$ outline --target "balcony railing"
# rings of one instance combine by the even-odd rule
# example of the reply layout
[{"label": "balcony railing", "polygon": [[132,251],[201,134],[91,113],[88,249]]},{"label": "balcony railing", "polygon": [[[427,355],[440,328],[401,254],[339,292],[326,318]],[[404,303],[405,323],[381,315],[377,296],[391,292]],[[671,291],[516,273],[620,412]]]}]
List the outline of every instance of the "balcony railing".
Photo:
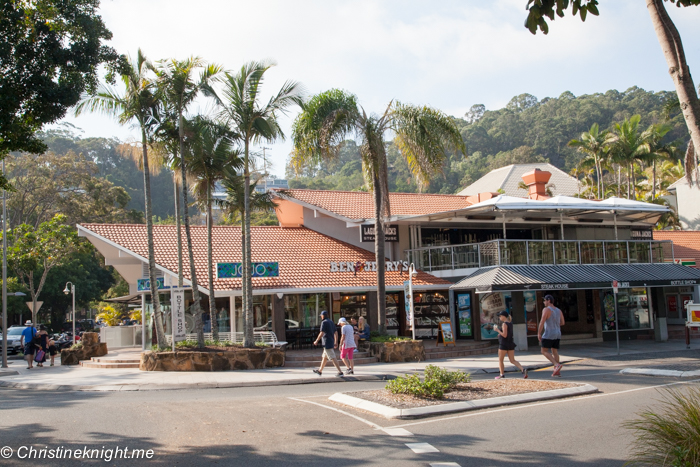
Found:
[{"label": "balcony railing", "polygon": [[505,265],[622,264],[662,263],[674,258],[672,241],[625,241],[597,240],[579,241],[557,240],[493,240],[484,243],[428,247],[406,250],[407,260],[415,264],[416,268],[428,272]]}]

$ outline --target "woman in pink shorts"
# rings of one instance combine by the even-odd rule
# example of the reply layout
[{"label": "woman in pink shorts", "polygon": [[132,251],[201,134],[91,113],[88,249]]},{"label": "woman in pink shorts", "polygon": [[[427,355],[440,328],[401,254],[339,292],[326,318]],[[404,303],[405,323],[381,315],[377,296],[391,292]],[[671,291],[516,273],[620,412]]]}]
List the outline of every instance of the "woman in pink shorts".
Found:
[{"label": "woman in pink shorts", "polygon": [[350,375],[354,374],[354,370],[353,353],[356,346],[353,327],[349,324],[345,318],[340,318],[338,325],[341,331],[340,345],[341,353],[340,357],[346,366],[347,369],[345,373],[346,375]]}]

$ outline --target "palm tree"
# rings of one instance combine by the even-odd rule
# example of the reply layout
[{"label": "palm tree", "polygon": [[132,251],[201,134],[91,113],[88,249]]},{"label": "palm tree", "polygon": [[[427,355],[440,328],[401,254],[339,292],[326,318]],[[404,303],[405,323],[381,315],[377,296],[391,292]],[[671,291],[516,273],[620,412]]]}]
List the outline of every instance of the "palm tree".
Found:
[{"label": "palm tree", "polygon": [[155,259],[153,235],[153,221],[151,195],[149,159],[148,151],[151,140],[153,127],[153,116],[157,111],[159,103],[157,96],[155,83],[148,75],[155,70],[153,66],[139,48],[136,60],[129,59],[130,66],[122,70],[121,78],[125,88],[123,96],[104,84],[94,96],[85,96],[77,105],[75,111],[76,116],[86,112],[100,112],[115,117],[121,125],[136,121],[141,132],[142,164],[144,177],[145,211],[147,230],[148,254],[150,287],[155,321],[158,346],[162,347],[166,345],[163,323],[157,288]]},{"label": "palm tree", "polygon": [[581,133],[580,140],[571,140],[567,145],[573,147],[590,158],[596,172],[597,194],[597,199],[602,199],[604,191],[603,178],[603,173],[601,163],[609,150],[610,139],[607,130],[600,132],[598,124],[594,123],[588,132]]},{"label": "palm tree", "polygon": [[[302,86],[298,83],[290,81],[285,82],[278,92],[266,103],[262,105],[259,101],[265,73],[275,64],[271,62],[250,62],[242,67],[236,74],[226,73],[221,93],[217,93],[210,86],[205,87],[205,92],[213,97],[220,108],[220,117],[234,131],[238,134],[243,147],[244,166],[243,164],[244,183],[247,187],[250,183],[250,174],[251,160],[250,145],[260,142],[267,143],[284,138],[284,134],[279,125],[278,119],[280,115],[286,113],[291,106],[302,104]],[[249,190],[244,190],[243,255],[243,306],[245,319],[244,330],[244,346],[251,347],[255,345],[253,332],[251,251],[250,224],[250,203]]]},{"label": "palm tree", "polygon": [[624,165],[627,171],[627,199],[634,199],[635,195],[633,190],[634,182],[634,173],[633,166],[639,155],[643,153],[645,140],[639,130],[639,125],[641,116],[637,114],[625,120],[621,123],[614,123],[614,135],[611,139],[612,146],[611,151],[612,160],[621,166]]},{"label": "palm tree", "polygon": [[[197,57],[191,57],[183,61],[171,60],[160,62],[158,72],[159,91],[164,95],[164,99],[172,106],[171,113],[177,120],[179,151],[182,188],[182,203],[181,207],[189,258],[193,298],[193,312],[199,348],[204,347],[204,338],[200,297],[194,259],[192,239],[189,220],[187,192],[188,190],[185,159],[185,148],[186,140],[184,120],[187,109],[198,96],[203,87],[208,86],[222,70],[219,66],[210,64],[206,65],[203,60]],[[198,69],[202,69],[199,76],[195,76]]]},{"label": "palm tree", "polygon": [[214,279],[212,251],[212,232],[213,220],[212,215],[213,191],[217,182],[223,178],[228,171],[240,169],[242,165],[239,152],[235,147],[235,135],[225,125],[197,116],[190,125],[194,133],[193,140],[189,146],[187,161],[187,172],[193,176],[192,190],[201,210],[205,210],[207,222],[207,268],[209,288],[209,307],[213,341],[219,341],[217,311],[215,301]]},{"label": "palm tree", "polygon": [[671,126],[666,124],[652,124],[642,135],[643,143],[641,147],[641,153],[637,156],[639,160],[647,164],[651,163],[652,169],[652,188],[651,192],[652,200],[656,198],[657,175],[656,167],[657,161],[669,160],[672,159],[677,149],[674,144],[665,143],[662,141],[666,134],[671,130]]},{"label": "palm tree", "polygon": [[431,175],[441,170],[446,159],[446,150],[452,149],[466,153],[464,142],[452,119],[441,112],[428,107],[420,107],[391,102],[381,116],[369,115],[358,105],[356,96],[341,90],[334,89],[317,95],[304,104],[302,112],[295,121],[293,127],[294,149],[291,162],[297,171],[306,165],[315,165],[324,159],[332,159],[336,156],[347,136],[354,134],[359,138],[363,171],[367,185],[373,191],[375,208],[375,253],[377,264],[378,319],[380,332],[385,332],[385,267],[384,222],[390,213],[385,136],[386,131],[394,131],[394,142],[405,158],[412,173],[420,187],[427,186]]}]

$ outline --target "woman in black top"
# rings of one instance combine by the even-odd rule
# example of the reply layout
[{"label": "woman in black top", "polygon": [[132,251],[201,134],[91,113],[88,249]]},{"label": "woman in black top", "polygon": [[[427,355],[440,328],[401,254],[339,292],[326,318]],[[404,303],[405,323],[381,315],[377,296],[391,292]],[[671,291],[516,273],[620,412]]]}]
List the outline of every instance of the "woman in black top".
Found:
[{"label": "woman in black top", "polygon": [[45,326],[40,324],[39,331],[37,337],[39,341],[39,345],[43,351],[44,355],[42,359],[36,363],[38,367],[43,367],[43,365],[46,361],[46,354],[49,349],[49,337]]},{"label": "woman in black top", "polygon": [[497,314],[502,325],[500,329],[494,325],[494,329],[499,335],[499,352],[498,350],[500,375],[494,379],[501,379],[505,377],[504,372],[504,359],[507,354],[511,364],[515,365],[522,373],[524,378],[527,379],[528,375],[527,370],[518,362],[514,358],[514,353],[515,345],[513,337],[513,326],[509,314],[504,310]]}]

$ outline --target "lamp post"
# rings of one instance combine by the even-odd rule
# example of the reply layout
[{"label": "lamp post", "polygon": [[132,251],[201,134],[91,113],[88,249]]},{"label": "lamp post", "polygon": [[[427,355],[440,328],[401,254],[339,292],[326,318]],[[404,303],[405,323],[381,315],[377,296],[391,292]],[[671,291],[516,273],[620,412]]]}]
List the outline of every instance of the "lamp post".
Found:
[{"label": "lamp post", "polygon": [[2,368],[8,368],[7,353],[7,342],[8,344],[7,335],[7,296],[26,296],[26,294],[22,292],[7,293],[5,281],[3,281],[3,286],[2,288],[3,296],[2,331],[3,331],[2,338]]},{"label": "lamp post", "polygon": [[[63,291],[67,296],[70,292],[72,295],[72,320],[73,340],[73,344],[77,343],[76,342],[75,325],[75,286],[71,281],[67,282],[64,290]],[[70,290],[68,285],[70,284]]]},{"label": "lamp post", "polygon": [[417,275],[417,272],[414,263],[410,263],[408,274],[409,278],[409,294],[407,306],[411,318],[412,338],[415,342],[416,337],[414,305],[412,283],[413,277]]}]

